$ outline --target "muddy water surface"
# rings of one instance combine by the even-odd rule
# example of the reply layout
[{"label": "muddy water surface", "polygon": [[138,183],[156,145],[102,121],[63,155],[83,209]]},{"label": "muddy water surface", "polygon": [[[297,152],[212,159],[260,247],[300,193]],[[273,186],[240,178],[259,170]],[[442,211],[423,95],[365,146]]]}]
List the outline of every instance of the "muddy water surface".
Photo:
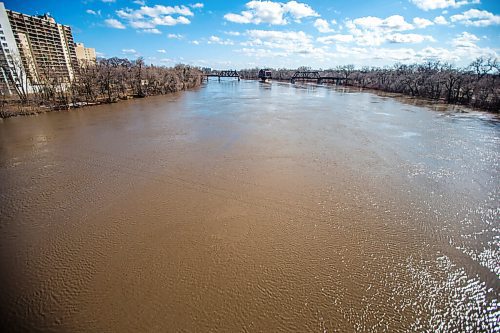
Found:
[{"label": "muddy water surface", "polygon": [[263,84],[252,81],[215,81],[195,91],[73,111],[7,119],[0,122],[0,292],[1,325],[17,331],[92,332],[378,332],[394,331],[462,332],[499,332],[500,246],[500,123],[486,114],[435,110],[375,94],[307,85]]}]

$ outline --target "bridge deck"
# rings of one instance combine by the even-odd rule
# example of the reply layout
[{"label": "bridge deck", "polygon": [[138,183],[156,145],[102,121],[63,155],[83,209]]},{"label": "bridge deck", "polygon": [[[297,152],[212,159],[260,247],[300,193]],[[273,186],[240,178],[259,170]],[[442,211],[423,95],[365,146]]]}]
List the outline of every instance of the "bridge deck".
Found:
[{"label": "bridge deck", "polygon": [[348,78],[333,76],[322,76],[320,72],[318,71],[298,71],[296,72],[295,72],[291,79],[291,83],[293,83],[298,80],[309,81],[318,81],[316,82],[321,83],[324,81],[335,81],[337,84],[341,82],[345,82],[351,80]]},{"label": "bridge deck", "polygon": [[221,77],[230,77],[237,78],[239,82],[240,80],[240,76],[238,72],[234,70],[227,70],[223,71],[216,71],[208,73],[203,74],[203,76],[207,78],[207,82],[209,77],[217,77],[220,82],[220,80]]},{"label": "bridge deck", "polygon": [[237,78],[239,82],[240,80],[240,76],[238,72],[234,70],[226,70],[222,71],[215,71],[208,73],[204,73],[203,76],[207,78],[207,82],[209,77],[217,77],[220,82],[220,80],[221,77],[230,77]]}]

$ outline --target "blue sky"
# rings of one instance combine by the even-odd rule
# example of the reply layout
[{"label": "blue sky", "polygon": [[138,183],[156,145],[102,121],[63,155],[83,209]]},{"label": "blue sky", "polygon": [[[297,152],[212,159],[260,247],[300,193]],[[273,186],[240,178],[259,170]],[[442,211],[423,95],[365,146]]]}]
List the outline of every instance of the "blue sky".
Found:
[{"label": "blue sky", "polygon": [[75,40],[95,49],[99,55],[107,57],[117,56],[134,59],[141,55],[147,63],[170,65],[181,63],[217,68],[286,67],[310,66],[316,68],[328,68],[344,64],[354,64],[358,66],[378,66],[391,65],[396,62],[419,62],[436,59],[464,66],[480,55],[499,57],[500,51],[500,1],[490,0],[329,0],[265,1],[215,0],[198,1],[130,0],[4,0],[6,8],[28,14],[42,14],[48,11],[58,22],[72,27]]}]

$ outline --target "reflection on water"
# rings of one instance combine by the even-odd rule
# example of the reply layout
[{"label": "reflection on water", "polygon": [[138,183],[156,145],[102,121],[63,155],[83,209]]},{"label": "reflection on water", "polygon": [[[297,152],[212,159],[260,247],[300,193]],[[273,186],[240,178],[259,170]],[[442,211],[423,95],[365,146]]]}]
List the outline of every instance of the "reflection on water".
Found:
[{"label": "reflection on water", "polygon": [[194,91],[66,112],[8,119],[0,122],[0,269],[2,326],[24,330],[81,331],[299,331],[338,332],[361,331],[497,332],[499,327],[500,251],[499,217],[500,213],[500,124],[496,118],[484,113],[461,113],[417,101],[347,89],[313,85],[222,80]]}]

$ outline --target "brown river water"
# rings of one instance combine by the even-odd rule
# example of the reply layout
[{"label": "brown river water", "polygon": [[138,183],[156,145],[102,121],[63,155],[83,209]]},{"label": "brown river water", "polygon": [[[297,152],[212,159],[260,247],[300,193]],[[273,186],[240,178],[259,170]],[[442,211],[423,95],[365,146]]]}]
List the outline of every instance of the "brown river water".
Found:
[{"label": "brown river water", "polygon": [[461,113],[371,93],[318,86],[213,80],[198,90],[77,110],[0,120],[0,303],[2,331],[99,332],[500,332],[500,123],[493,116],[479,112]]}]

